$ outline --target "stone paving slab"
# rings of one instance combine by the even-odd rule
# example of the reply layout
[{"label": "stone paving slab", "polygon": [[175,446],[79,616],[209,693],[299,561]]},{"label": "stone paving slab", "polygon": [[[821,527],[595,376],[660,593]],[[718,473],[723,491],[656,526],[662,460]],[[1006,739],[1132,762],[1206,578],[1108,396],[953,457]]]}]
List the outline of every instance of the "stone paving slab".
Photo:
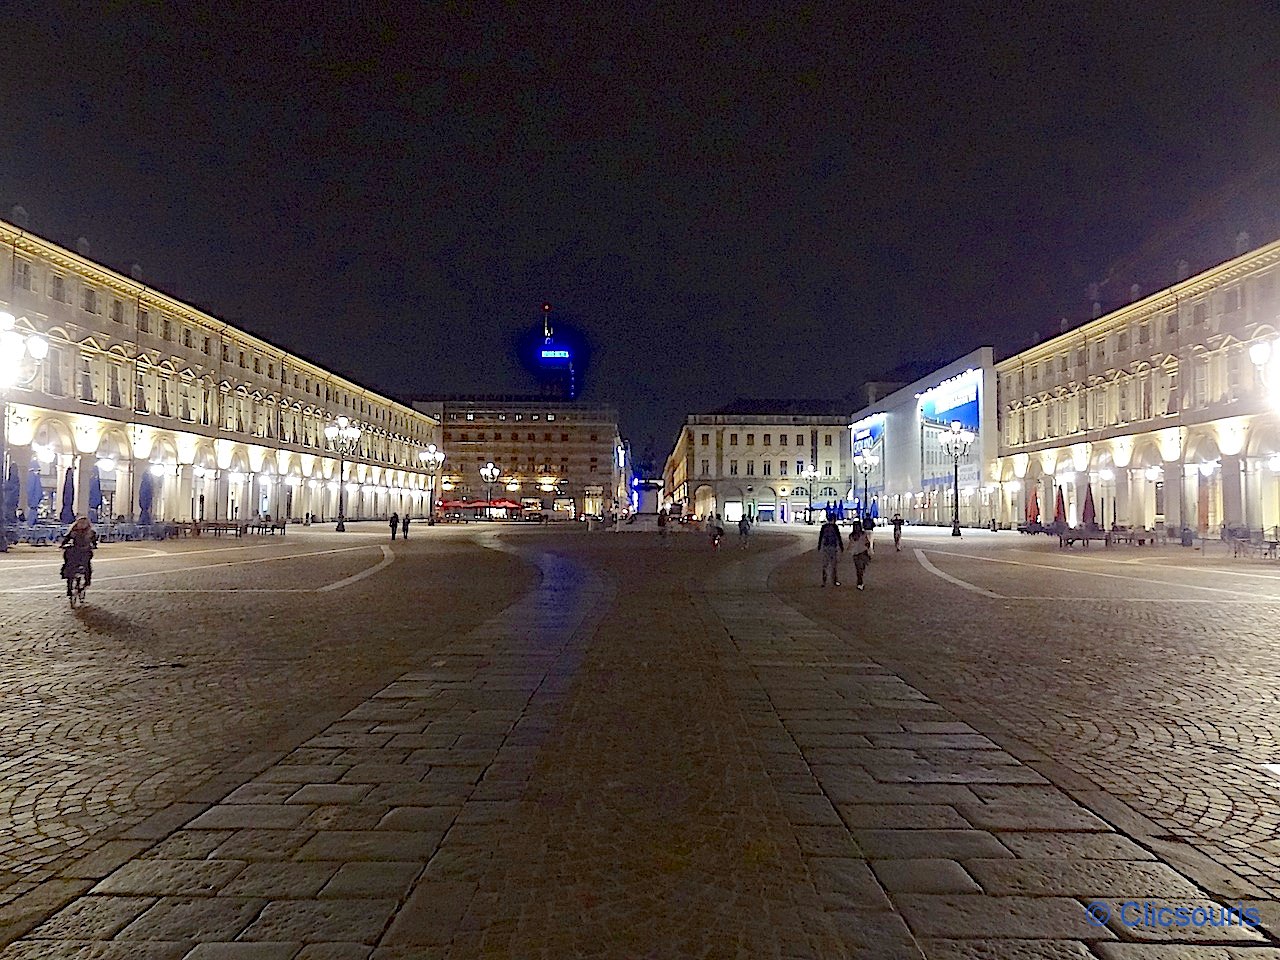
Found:
[{"label": "stone paving slab", "polygon": [[1239,929],[1208,933],[1090,923],[1086,902],[1126,898],[1204,906],[1223,903],[1154,850],[1152,834],[1128,835],[1063,789],[1036,751],[1011,750],[882,664],[847,636],[817,625],[769,590],[769,575],[789,554],[785,546],[713,558],[685,540],[664,551],[655,539],[602,537],[526,553],[541,571],[537,589],[454,640],[428,665],[401,675],[280,753],[253,762],[224,793],[156,817],[146,848],[110,847],[63,908],[0,952],[0,960],[39,956],[403,960],[407,958],[555,957],[1032,958],[1194,958],[1203,947],[1213,960],[1266,959],[1266,935]]}]

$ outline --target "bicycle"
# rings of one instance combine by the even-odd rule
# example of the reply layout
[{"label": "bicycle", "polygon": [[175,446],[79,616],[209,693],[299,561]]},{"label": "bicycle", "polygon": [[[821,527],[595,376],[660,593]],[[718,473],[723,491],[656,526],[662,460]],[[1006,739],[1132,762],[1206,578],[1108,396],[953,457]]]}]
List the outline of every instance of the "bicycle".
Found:
[{"label": "bicycle", "polygon": [[74,608],[84,603],[86,591],[84,563],[77,563],[74,570],[70,569],[66,570],[67,595],[70,606]]}]

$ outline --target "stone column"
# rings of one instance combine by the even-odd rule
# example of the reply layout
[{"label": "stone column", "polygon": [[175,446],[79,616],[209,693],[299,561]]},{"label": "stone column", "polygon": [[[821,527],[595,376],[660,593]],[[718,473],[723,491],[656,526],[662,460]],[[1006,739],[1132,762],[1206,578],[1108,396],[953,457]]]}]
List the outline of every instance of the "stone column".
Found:
[{"label": "stone column", "polygon": [[1221,457],[1222,508],[1224,521],[1229,528],[1245,524],[1246,520],[1242,471],[1243,467],[1243,458],[1239,455]]},{"label": "stone column", "polygon": [[89,492],[96,462],[96,454],[80,454],[78,458],[78,467],[76,471],[76,488],[75,509],[77,516],[89,516]]},{"label": "stone column", "polygon": [[1115,493],[1112,509],[1114,515],[1108,519],[1108,525],[1113,521],[1120,526],[1129,526],[1136,525],[1131,513],[1131,488],[1133,471],[1129,468],[1116,468],[1115,473],[1114,487]]},{"label": "stone column", "polygon": [[1187,498],[1185,470],[1184,462],[1180,459],[1164,463],[1164,511],[1166,531],[1170,537],[1180,535],[1183,518],[1183,505]]}]

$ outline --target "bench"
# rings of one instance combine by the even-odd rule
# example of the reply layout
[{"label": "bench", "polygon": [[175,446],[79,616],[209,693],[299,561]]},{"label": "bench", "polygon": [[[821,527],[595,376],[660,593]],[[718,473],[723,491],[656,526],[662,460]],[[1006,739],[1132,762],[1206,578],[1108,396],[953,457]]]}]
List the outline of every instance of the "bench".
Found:
[{"label": "bench", "polygon": [[1059,548],[1068,548],[1078,542],[1082,542],[1086,548],[1092,540],[1102,541],[1109,547],[1111,543],[1111,534],[1101,529],[1079,528],[1066,528],[1059,533]]},{"label": "bench", "polygon": [[244,532],[244,525],[238,522],[232,521],[206,521],[201,524],[201,529],[212,533],[216,536],[220,536],[225,533],[234,535],[238,537],[243,536]]}]

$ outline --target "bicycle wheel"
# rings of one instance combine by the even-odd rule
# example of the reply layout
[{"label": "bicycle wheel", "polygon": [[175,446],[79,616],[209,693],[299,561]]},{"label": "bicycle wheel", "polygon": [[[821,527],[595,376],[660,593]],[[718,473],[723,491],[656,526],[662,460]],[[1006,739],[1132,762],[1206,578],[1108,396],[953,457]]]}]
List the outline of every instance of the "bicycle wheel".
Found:
[{"label": "bicycle wheel", "polygon": [[80,600],[80,595],[79,578],[77,577],[68,582],[68,600],[71,607],[75,608],[78,604]]}]

